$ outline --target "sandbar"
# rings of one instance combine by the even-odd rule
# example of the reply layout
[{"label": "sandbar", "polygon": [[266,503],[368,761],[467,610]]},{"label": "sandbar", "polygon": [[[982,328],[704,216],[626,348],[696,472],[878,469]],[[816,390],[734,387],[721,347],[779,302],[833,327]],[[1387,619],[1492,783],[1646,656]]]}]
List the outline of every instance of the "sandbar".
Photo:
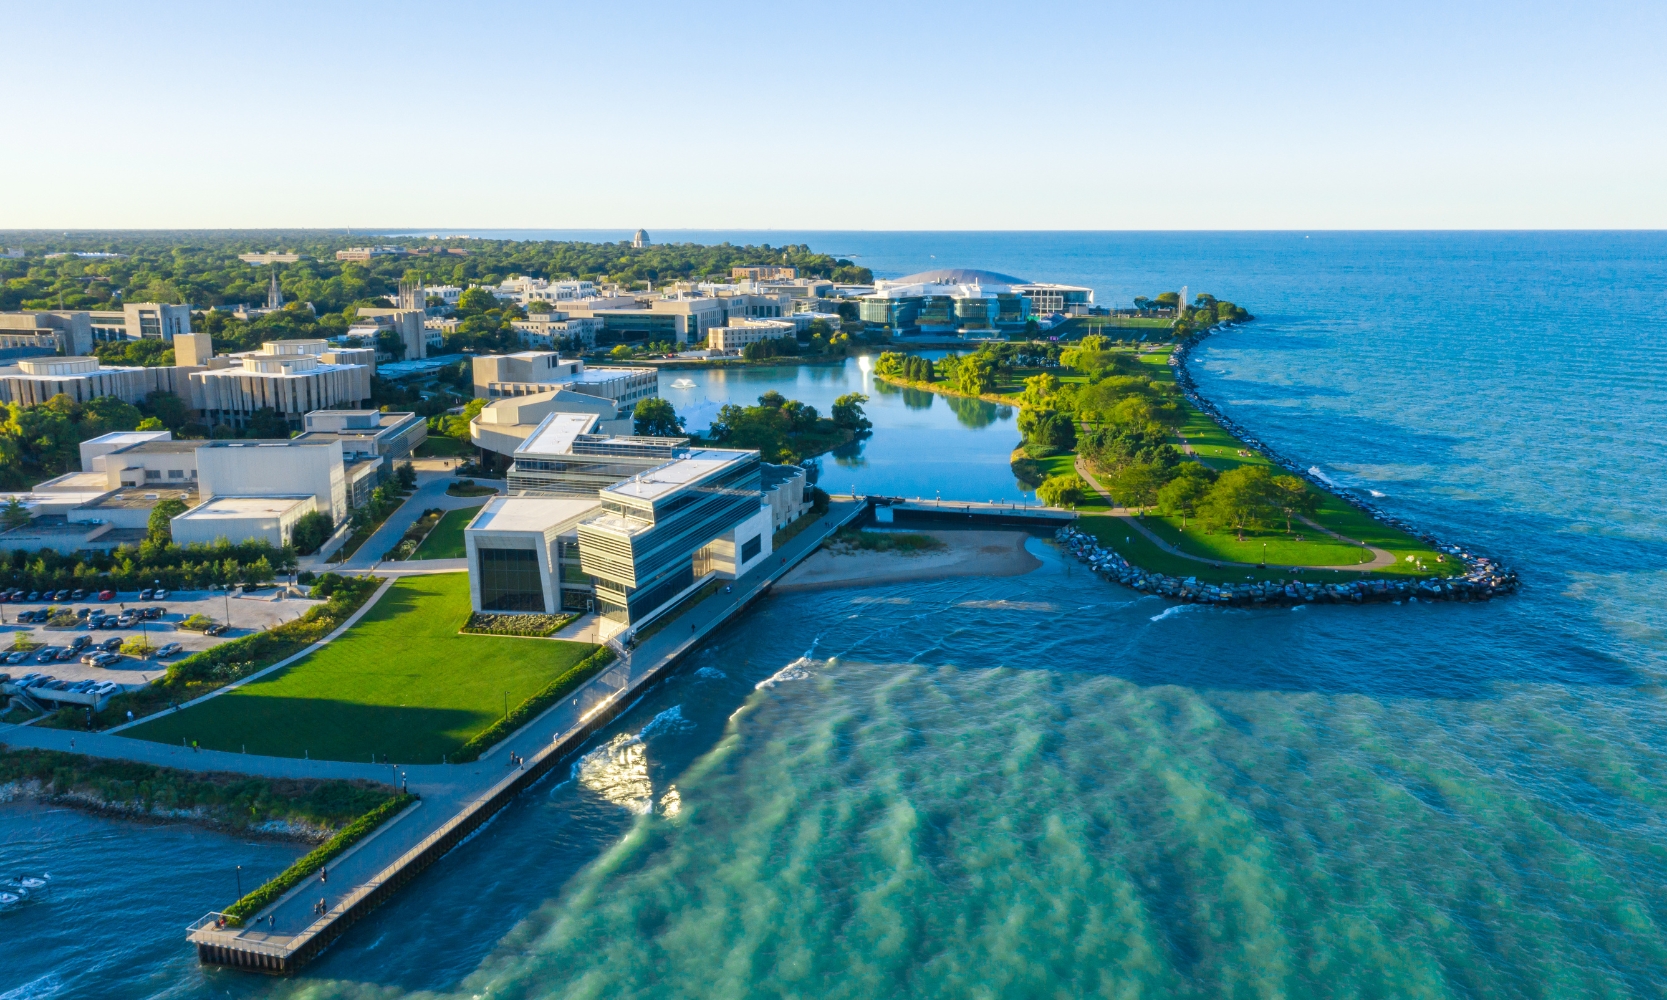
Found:
[{"label": "sandbar", "polygon": [[824,546],[786,574],[772,588],[776,593],[967,576],[1016,576],[1035,571],[1043,562],[1024,549],[1026,539],[1032,536],[1022,531],[984,530],[929,530],[919,531],[945,542],[946,549],[909,555],[895,552],[848,551]]}]

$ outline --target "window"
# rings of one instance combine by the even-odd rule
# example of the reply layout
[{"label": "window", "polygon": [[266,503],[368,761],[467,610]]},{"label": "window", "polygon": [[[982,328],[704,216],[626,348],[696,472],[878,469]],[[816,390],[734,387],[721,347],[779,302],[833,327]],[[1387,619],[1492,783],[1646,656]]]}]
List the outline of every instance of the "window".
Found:
[{"label": "window", "polygon": [[761,546],[762,536],[760,535],[752,538],[743,543],[741,549],[742,559],[742,563],[750,561],[759,555],[761,551]]},{"label": "window", "polygon": [[529,549],[477,549],[480,577],[481,608],[488,611],[544,611],[545,605],[537,553]]},{"label": "window", "polygon": [[161,479],[161,471],[157,470],[147,469],[145,471],[145,480],[157,480]]},{"label": "window", "polygon": [[184,470],[174,469],[170,469],[167,474],[169,479],[183,479],[185,475]]}]

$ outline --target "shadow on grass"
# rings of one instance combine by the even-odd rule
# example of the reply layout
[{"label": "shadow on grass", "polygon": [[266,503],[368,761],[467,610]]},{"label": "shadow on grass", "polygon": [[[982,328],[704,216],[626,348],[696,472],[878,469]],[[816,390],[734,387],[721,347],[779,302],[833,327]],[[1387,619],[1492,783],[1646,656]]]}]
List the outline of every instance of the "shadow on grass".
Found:
[{"label": "shadow on grass", "polygon": [[389,760],[409,764],[436,764],[497,718],[493,713],[442,708],[377,705],[335,700],[261,696],[236,691],[179,711],[165,713],[152,721],[122,733],[135,738],[176,745],[194,742],[204,748],[271,756],[364,762]]}]

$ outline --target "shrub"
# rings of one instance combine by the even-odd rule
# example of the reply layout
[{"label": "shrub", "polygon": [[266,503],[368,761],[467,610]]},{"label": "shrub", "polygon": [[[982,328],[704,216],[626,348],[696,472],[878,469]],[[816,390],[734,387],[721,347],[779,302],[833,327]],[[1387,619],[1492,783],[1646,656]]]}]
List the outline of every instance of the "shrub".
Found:
[{"label": "shrub", "polygon": [[556,678],[493,725],[478,733],[461,747],[454,759],[461,764],[479,759],[480,755],[603,670],[616,656],[611,648],[603,646]]},{"label": "shrub", "polygon": [[545,615],[541,614],[503,614],[473,613],[461,629],[463,633],[541,637],[546,637],[565,627],[579,616],[572,614]]},{"label": "shrub", "polygon": [[1036,490],[1037,496],[1043,503],[1058,507],[1072,507],[1082,502],[1087,485],[1075,472],[1049,476]]},{"label": "shrub", "polygon": [[310,554],[317,551],[334,533],[335,528],[331,515],[327,512],[314,510],[302,515],[296,522],[292,531],[291,540],[298,552],[302,554]]},{"label": "shrub", "polygon": [[140,658],[147,658],[152,655],[157,647],[150,643],[145,636],[133,636],[125,640],[119,650],[124,654]]},{"label": "shrub", "polygon": [[407,793],[400,793],[382,803],[352,822],[324,844],[301,858],[271,880],[246,895],[224,911],[228,923],[239,927],[243,921],[279,898],[290,889],[316,873],[329,862],[407,807],[417,796]]},{"label": "shrub", "polygon": [[214,620],[209,616],[199,613],[193,613],[179,624],[178,628],[193,631],[201,631],[205,630],[214,624]]}]

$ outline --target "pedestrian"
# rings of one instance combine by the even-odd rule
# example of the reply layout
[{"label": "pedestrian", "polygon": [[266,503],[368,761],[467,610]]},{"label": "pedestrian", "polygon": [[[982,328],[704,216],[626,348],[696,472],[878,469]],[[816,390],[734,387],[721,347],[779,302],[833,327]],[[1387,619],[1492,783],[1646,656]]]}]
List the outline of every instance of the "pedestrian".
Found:
[{"label": "pedestrian", "polygon": [[327,883],[327,869],[321,868],[319,873],[321,883]]},{"label": "pedestrian", "polygon": [[70,749],[73,751],[75,748],[75,741],[74,737],[70,737]]}]

